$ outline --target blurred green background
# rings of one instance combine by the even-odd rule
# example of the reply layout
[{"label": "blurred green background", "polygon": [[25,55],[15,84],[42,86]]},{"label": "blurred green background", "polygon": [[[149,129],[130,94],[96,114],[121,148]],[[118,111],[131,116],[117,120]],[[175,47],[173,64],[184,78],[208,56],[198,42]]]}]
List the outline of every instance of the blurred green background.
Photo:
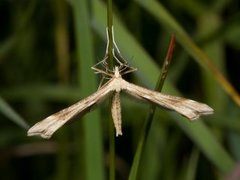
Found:
[{"label": "blurred green background", "polygon": [[[91,94],[97,89],[100,77],[94,74],[90,67],[103,58],[105,52],[106,40],[105,30],[106,26],[106,2],[98,0],[0,0],[0,171],[1,179],[55,179],[60,180],[71,179],[98,180],[108,179],[109,159],[109,128],[110,108],[108,100],[79,120],[58,130],[50,140],[45,140],[38,137],[27,137],[27,129],[40,120],[53,113],[58,111]],[[140,158],[140,164],[136,176],[131,176],[130,179],[196,180],[240,179],[240,168],[238,164],[240,157],[240,99],[238,93],[240,89],[240,60],[240,2],[236,0],[181,0],[158,0],[113,0],[115,38],[123,57],[128,60],[130,65],[136,67],[138,71],[127,76],[127,80],[136,84],[153,89],[157,81],[172,32],[176,35],[177,43],[169,73],[163,89],[163,93],[182,96],[209,104],[215,111],[214,115],[203,117],[199,121],[191,122],[175,113],[166,111],[158,108],[154,117],[150,132]],[[137,163],[133,160],[137,149],[144,122],[149,112],[149,105],[131,99],[122,95],[121,99],[123,122],[123,136],[116,138],[116,180],[128,179],[133,172],[131,168]]]}]

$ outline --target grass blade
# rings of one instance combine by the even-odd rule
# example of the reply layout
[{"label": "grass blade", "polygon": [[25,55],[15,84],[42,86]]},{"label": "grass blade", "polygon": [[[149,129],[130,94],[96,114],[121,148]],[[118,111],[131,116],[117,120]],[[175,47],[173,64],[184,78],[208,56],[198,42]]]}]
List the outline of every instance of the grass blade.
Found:
[{"label": "grass blade", "polygon": [[30,128],[29,127],[29,126],[21,116],[11,108],[5,100],[0,97],[0,112],[1,112],[12,121],[22,127],[26,129]]},{"label": "grass blade", "polygon": [[[90,29],[89,13],[87,6],[87,0],[74,0],[72,5],[74,14],[75,24],[75,32],[77,45],[79,78],[81,86],[82,92],[82,96],[85,97],[97,89],[96,83],[97,85],[95,74],[91,71],[90,67],[95,63],[91,30]],[[102,136],[100,119],[100,115],[98,110],[95,111],[88,114],[83,118],[84,128],[84,141],[85,145],[81,148],[85,148],[85,162],[86,178],[84,179],[91,180],[97,180],[95,179],[103,180],[104,178],[103,157]]]}]

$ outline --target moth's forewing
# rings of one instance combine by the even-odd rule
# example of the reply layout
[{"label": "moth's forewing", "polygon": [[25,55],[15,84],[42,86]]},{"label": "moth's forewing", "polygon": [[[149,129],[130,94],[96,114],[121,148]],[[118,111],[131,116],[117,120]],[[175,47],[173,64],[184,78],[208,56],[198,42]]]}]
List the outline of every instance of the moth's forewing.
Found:
[{"label": "moth's forewing", "polygon": [[112,84],[112,79],[111,79],[96,92],[84,99],[52,115],[37,123],[32,127],[28,130],[28,136],[39,135],[44,138],[50,138],[54,132],[62,126],[67,122],[77,117],[80,117],[90,110],[92,106],[93,106],[105,98],[110,92],[114,90]]},{"label": "moth's forewing", "polygon": [[213,113],[213,109],[207,105],[196,101],[179,97],[167,95],[154,91],[144,88],[128,82],[124,80],[122,80],[122,89],[125,91],[129,94],[137,98],[148,101],[157,105],[164,108],[175,111],[186,117],[191,120],[197,119],[199,116],[204,115],[212,114]]}]

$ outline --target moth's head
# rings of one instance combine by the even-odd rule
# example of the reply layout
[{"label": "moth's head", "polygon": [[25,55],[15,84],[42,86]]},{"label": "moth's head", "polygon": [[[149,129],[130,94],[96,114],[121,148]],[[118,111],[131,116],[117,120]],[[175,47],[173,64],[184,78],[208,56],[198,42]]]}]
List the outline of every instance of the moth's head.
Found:
[{"label": "moth's head", "polygon": [[121,77],[121,75],[119,71],[119,67],[117,66],[115,66],[113,70],[114,72],[114,76],[118,78],[119,77]]},{"label": "moth's head", "polygon": [[126,64],[115,65],[113,69],[114,78],[115,77],[121,77],[121,76],[135,71],[138,69],[128,66],[127,62]]}]

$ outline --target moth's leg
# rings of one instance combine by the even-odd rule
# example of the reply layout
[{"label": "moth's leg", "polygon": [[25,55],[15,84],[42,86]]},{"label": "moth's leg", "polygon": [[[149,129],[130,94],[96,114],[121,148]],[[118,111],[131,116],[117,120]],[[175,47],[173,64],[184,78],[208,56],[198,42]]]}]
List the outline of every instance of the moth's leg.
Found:
[{"label": "moth's leg", "polygon": [[[114,27],[113,26],[111,27],[112,29],[111,33],[112,31],[112,39],[114,48],[116,49],[119,54],[120,54],[120,51],[115,41],[114,31]],[[108,52],[109,42],[109,36],[108,31],[108,27],[106,28],[107,40],[107,47],[106,52]]]},{"label": "moth's leg", "polygon": [[123,73],[121,72],[123,72],[128,68],[129,68],[131,67],[127,65],[129,64],[124,64],[119,67],[119,72]]},{"label": "moth's leg", "polygon": [[118,58],[115,54],[115,51],[113,47],[112,52],[114,58],[121,67],[124,63],[119,59]]},{"label": "moth's leg", "polygon": [[101,86],[104,86],[105,82],[104,84],[104,80],[108,80],[112,79],[108,77],[103,74],[102,75],[98,88],[99,89],[103,87]]},{"label": "moth's leg", "polygon": [[100,74],[98,73],[103,74],[107,76],[113,77],[113,74],[107,72],[103,70],[93,66],[93,67],[90,68],[94,70],[96,74]]},{"label": "moth's leg", "polygon": [[105,67],[107,64],[108,55],[104,55],[106,56],[100,61],[91,67],[97,67],[99,65],[103,65]]},{"label": "moth's leg", "polygon": [[126,71],[121,73],[121,75],[124,75],[132,72],[137,71],[137,68],[131,67],[128,66],[129,70]]},{"label": "moth's leg", "polygon": [[98,89],[100,89],[101,88],[105,78],[105,76],[102,76],[101,80],[99,84]]},{"label": "moth's leg", "polygon": [[[113,25],[112,28],[111,26],[112,30],[111,33],[112,31],[112,35],[113,47],[114,45],[113,49],[117,49],[116,50],[120,55],[120,51],[115,41],[114,30]],[[108,26],[106,29],[107,39],[106,54],[108,54],[109,43],[109,39]]]},{"label": "moth's leg", "polygon": [[[108,65],[107,60],[108,56],[106,55],[103,60],[102,60],[90,68],[92,69],[98,74],[99,73],[104,74],[108,76],[109,76],[113,77],[112,76],[111,70],[108,69]],[[100,65],[101,65],[106,69],[103,70],[97,67]]]},{"label": "moth's leg", "polygon": [[114,49],[113,51],[113,55],[117,62],[118,62],[120,66],[124,65],[128,65],[128,62],[124,59],[120,53],[115,51]]},{"label": "moth's leg", "polygon": [[[112,37],[114,48],[111,50],[114,52],[112,52],[114,56],[114,57],[119,64],[119,65],[126,64],[127,64],[127,62],[121,55],[121,53],[116,43],[115,38],[114,32],[114,28],[112,25]],[[115,54],[115,49],[116,51],[116,52],[119,57],[118,58]],[[108,40],[109,42],[109,38],[108,36]]]},{"label": "moth's leg", "polygon": [[109,40],[108,27],[106,27],[106,32],[107,38],[107,42],[105,54],[107,55],[108,53],[109,44]]},{"label": "moth's leg", "polygon": [[112,32],[113,42],[114,46],[119,54],[120,54],[120,51],[115,41],[114,31],[114,27],[112,25]]}]

